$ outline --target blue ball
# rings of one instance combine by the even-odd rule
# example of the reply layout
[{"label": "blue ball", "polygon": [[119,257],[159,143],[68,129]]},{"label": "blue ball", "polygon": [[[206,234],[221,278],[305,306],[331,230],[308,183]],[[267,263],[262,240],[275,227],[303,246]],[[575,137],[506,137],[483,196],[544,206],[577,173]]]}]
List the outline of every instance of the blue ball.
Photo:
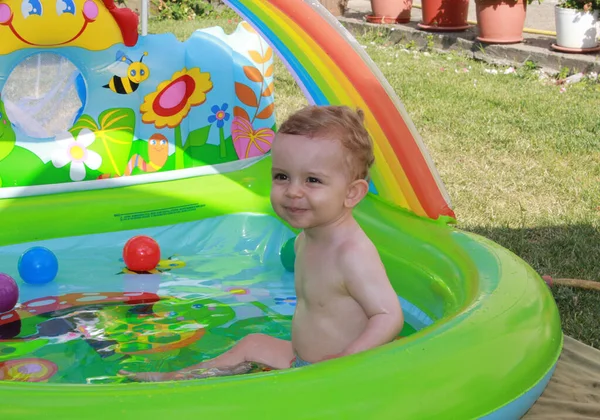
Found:
[{"label": "blue ball", "polygon": [[53,280],[56,276],[58,272],[58,261],[54,253],[45,247],[36,246],[24,252],[19,259],[18,264],[18,270],[21,277],[26,283],[33,284],[44,284]]}]

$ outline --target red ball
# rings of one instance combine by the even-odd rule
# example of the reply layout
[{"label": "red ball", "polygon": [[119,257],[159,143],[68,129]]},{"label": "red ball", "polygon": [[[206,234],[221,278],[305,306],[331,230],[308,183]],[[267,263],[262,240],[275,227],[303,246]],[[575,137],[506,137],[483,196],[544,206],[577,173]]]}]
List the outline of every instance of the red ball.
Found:
[{"label": "red ball", "polygon": [[123,249],[123,259],[126,265],[129,270],[139,272],[150,271],[156,268],[160,260],[160,249],[158,244],[155,240],[147,236],[141,235],[139,236],[135,236],[128,240]]}]

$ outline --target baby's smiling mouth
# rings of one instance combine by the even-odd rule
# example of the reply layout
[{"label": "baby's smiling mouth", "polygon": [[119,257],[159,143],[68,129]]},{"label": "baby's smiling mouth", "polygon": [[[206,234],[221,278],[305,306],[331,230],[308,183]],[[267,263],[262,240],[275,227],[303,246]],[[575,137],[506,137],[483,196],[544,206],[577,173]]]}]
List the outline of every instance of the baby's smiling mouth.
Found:
[{"label": "baby's smiling mouth", "polygon": [[307,209],[295,207],[286,206],[284,207],[288,212],[295,213],[300,213],[306,211],[307,211]]}]

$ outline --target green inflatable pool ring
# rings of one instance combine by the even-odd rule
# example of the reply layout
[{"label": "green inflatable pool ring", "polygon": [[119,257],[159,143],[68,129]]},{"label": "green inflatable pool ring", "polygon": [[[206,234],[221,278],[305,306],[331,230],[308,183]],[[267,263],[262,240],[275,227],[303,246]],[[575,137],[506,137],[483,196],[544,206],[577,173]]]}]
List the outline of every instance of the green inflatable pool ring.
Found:
[{"label": "green inflatable pool ring", "polygon": [[[541,278],[517,256],[489,240],[438,222],[417,217],[406,211],[393,207],[374,196],[370,196],[356,208],[356,218],[379,249],[391,281],[398,294],[417,308],[403,307],[417,333],[370,351],[298,369],[175,383],[133,383],[77,386],[59,384],[0,382],[0,399],[12,402],[2,407],[3,414],[9,418],[29,418],[41,414],[67,419],[141,416],[156,419],[175,413],[183,419],[219,411],[220,418],[256,418],[264,409],[263,399],[268,398],[269,410],[285,413],[286,418],[297,419],[335,409],[340,418],[396,418],[394,413],[402,413],[402,418],[433,418],[444,413],[445,418],[473,418],[486,410],[497,410],[531,392],[538,392],[549,379],[560,353],[562,337],[557,309],[550,292]],[[126,229],[137,230],[157,225],[168,225],[224,216],[239,209],[247,213],[275,216],[269,202],[269,178],[270,158],[266,158],[241,171],[130,187],[31,197],[16,207],[7,200],[0,201],[0,210],[9,223],[0,233],[0,245]],[[131,218],[125,223],[114,214],[142,214],[155,208],[179,208],[200,202],[195,211],[166,214],[156,218]],[[88,214],[86,218],[72,219],[70,214]],[[252,188],[248,187],[247,179],[254,179]],[[66,411],[74,402],[78,408]],[[434,399],[436,404],[423,404]]]},{"label": "green inflatable pool ring", "polygon": [[[28,113],[22,111],[20,120],[0,117],[0,135],[6,140],[0,148],[0,261],[2,270],[16,278],[18,255],[33,245],[49,245],[59,258],[60,273],[43,288],[21,288],[21,306],[0,316],[0,419],[264,419],[278,416],[287,419],[515,419],[523,415],[542,393],[552,375],[561,352],[563,336],[558,311],[550,291],[538,274],[519,257],[489,239],[456,228],[448,195],[407,112],[363,48],[317,0],[226,0],[245,20],[231,36],[217,27],[196,32],[183,43],[170,33],[138,37],[134,13],[114,6],[112,1],[75,0],[59,14],[30,11],[39,15],[27,20],[5,1],[0,12],[37,41],[28,45],[5,27],[0,48],[0,89],[19,62],[31,59],[35,53],[54,52],[78,65],[70,80],[79,80],[81,106],[68,131],[55,138],[26,135]],[[205,379],[136,384],[115,379],[119,368],[164,369],[187,366],[230,346],[244,334],[256,332],[288,337],[295,304],[293,235],[299,234],[277,218],[270,204],[271,162],[269,151],[276,132],[273,55],[280,55],[311,104],[345,104],[364,111],[366,126],[374,142],[375,162],[370,175],[370,192],[354,211],[355,218],[377,247],[391,283],[403,307],[407,326],[399,339],[365,352],[303,367]],[[150,231],[172,237],[160,246],[170,260],[144,275],[125,270],[119,259],[127,238]],[[85,30],[122,32],[123,42],[107,47]],[[67,370],[93,371],[93,377],[108,383],[75,383]],[[0,108],[2,114],[27,103],[13,100]],[[201,248],[203,255],[192,252],[179,256],[187,246]],[[80,256],[63,265],[60,258],[70,253]],[[86,311],[63,298],[75,295]],[[52,357],[59,347],[66,369]],[[263,276],[264,288],[253,288],[255,277]],[[104,306],[87,306],[101,297]],[[134,342],[140,336],[147,340],[141,347]],[[63,27],[62,20],[78,24]],[[285,283],[285,295],[276,289]]]}]

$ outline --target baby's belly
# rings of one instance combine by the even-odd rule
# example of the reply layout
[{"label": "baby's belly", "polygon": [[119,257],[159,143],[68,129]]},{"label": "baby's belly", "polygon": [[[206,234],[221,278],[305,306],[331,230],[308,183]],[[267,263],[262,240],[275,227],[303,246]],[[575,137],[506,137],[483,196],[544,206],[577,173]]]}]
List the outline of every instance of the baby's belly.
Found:
[{"label": "baby's belly", "polygon": [[292,328],[292,343],[295,350],[301,358],[309,362],[317,362],[328,356],[342,352],[346,347],[360,336],[366,326],[368,319],[360,306],[346,305],[340,306],[308,307],[299,302],[294,316]]}]

